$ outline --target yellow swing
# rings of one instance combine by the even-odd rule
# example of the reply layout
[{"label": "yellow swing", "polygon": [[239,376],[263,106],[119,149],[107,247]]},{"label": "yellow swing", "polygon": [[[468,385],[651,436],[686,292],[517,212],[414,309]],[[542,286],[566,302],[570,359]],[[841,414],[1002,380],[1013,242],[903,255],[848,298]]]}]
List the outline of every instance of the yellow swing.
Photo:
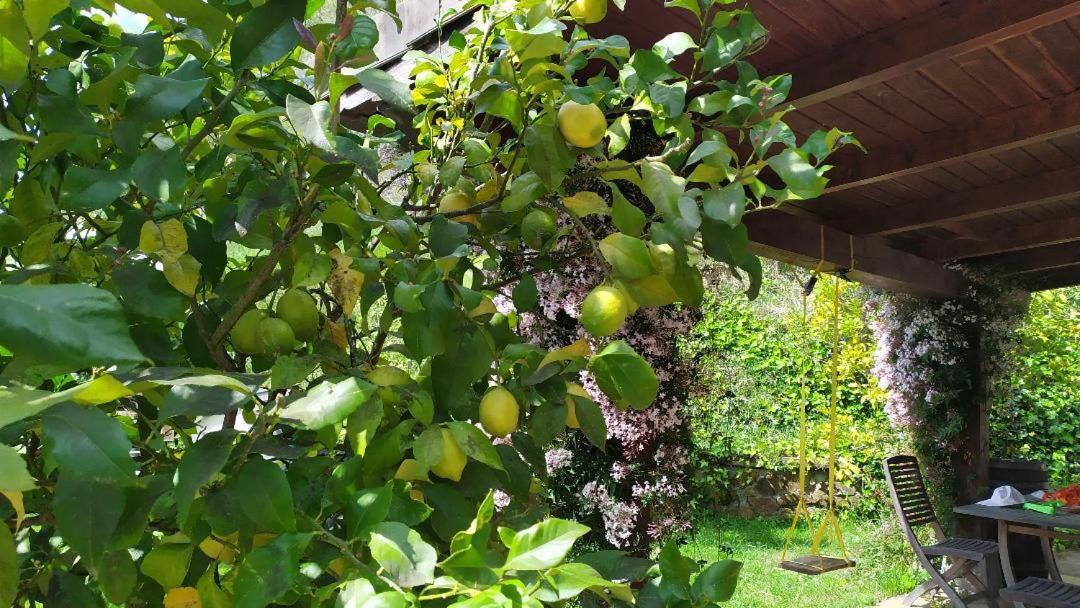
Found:
[{"label": "yellow swing", "polygon": [[[807,481],[807,406],[809,391],[806,385],[806,373],[802,377],[800,383],[799,486],[799,499],[793,514],[793,519],[786,535],[779,568],[807,575],[817,575],[854,566],[856,562],[848,556],[835,506],[836,433],[838,390],[839,322],[841,279],[834,275],[832,310],[832,349],[830,362],[831,388],[829,411],[829,462],[827,510],[815,532],[805,500]],[[788,550],[801,519],[805,519],[812,538],[809,554],[787,560]],[[805,333],[807,326],[807,300],[822,272],[825,261],[825,234],[822,226],[821,235],[821,259],[803,289],[802,308],[802,325]],[[840,557],[821,555],[822,543],[830,537],[831,532],[831,539],[840,552]],[[848,269],[854,269],[854,254],[853,239],[848,239],[852,262]]]}]

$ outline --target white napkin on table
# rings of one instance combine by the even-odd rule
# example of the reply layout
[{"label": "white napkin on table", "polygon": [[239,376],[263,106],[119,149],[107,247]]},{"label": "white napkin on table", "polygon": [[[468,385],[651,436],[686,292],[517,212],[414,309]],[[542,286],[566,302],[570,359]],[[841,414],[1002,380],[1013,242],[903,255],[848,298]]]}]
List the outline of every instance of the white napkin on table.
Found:
[{"label": "white napkin on table", "polygon": [[1026,501],[1022,494],[1015,488],[1011,486],[1001,486],[996,488],[990,498],[976,503],[985,506],[1009,506],[1022,504]]}]

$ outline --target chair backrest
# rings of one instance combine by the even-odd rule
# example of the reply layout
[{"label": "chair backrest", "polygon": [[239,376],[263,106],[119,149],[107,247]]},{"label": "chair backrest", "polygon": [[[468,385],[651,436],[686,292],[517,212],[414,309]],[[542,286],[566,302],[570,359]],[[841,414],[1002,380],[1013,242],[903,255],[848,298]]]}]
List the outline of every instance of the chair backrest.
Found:
[{"label": "chair backrest", "polygon": [[942,530],[926,488],[917,458],[909,455],[898,455],[884,459],[885,474],[895,510],[908,538],[917,544],[914,527],[930,524],[936,536],[942,537]]}]

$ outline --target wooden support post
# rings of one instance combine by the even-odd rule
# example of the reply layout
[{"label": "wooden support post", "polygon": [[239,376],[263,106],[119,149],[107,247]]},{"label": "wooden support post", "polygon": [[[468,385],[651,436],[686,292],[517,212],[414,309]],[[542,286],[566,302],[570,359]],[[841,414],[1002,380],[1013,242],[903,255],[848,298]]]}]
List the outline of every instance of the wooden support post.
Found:
[{"label": "wooden support post", "polygon": [[[956,504],[969,504],[985,498],[989,480],[989,409],[991,393],[985,358],[988,354],[983,347],[983,328],[976,327],[969,338],[968,364],[972,380],[967,397],[961,401],[964,408],[964,429],[958,440],[958,449],[952,458],[956,484]],[[955,525],[957,537],[990,538],[991,531],[981,518],[959,518]]]}]

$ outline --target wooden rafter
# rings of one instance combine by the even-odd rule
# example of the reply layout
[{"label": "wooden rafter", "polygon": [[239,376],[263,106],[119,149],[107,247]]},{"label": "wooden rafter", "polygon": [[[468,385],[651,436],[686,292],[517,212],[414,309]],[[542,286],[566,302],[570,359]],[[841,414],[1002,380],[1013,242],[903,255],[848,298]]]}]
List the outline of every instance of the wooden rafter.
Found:
[{"label": "wooden rafter", "polygon": [[1038,291],[1066,287],[1080,284],[1080,264],[1048,271],[1034,276],[1028,279],[1025,286],[1032,291]]},{"label": "wooden rafter", "polygon": [[849,273],[850,279],[889,290],[933,297],[953,297],[963,294],[966,282],[957,272],[943,268],[940,264],[890,246],[882,237],[857,237],[833,228],[824,227],[811,219],[777,211],[767,211],[748,215],[743,219],[748,228],[753,250],[759,255],[810,268],[815,267],[821,258],[822,238],[824,234],[825,271],[851,267],[853,244],[854,270]]},{"label": "wooden rafter", "polygon": [[1080,243],[1066,242],[1044,247],[1035,248],[1029,250],[994,256],[985,261],[987,268],[1004,275],[1018,275],[1027,274],[1076,265],[1080,265]]},{"label": "wooden rafter", "polygon": [[1023,145],[1061,135],[1080,132],[1080,90],[1068,94],[1012,109],[953,128],[949,128],[927,134],[918,140],[891,147],[876,148],[870,155],[847,155],[836,160],[837,167],[830,172],[831,180],[826,192],[838,191],[919,172],[951,162],[1019,147]]},{"label": "wooden rafter", "polygon": [[941,261],[965,259],[986,256],[1047,246],[1062,243],[1074,243],[1080,240],[1080,217],[1067,217],[1027,224],[1018,225],[986,234],[982,240],[961,239],[933,241],[917,247],[919,253],[928,258]]},{"label": "wooden rafter", "polygon": [[786,72],[796,75],[790,97],[797,106],[807,107],[922,68],[934,62],[987,46],[994,43],[1079,14],[1080,2],[1068,0],[962,0],[957,2],[947,2],[940,8],[850,40],[821,54],[811,55],[789,65],[774,67],[773,72]]},{"label": "wooden rafter", "polygon": [[837,226],[858,235],[887,235],[977,218],[998,213],[1080,196],[1080,167],[1070,167],[1030,177],[1024,177],[1000,183],[925,199],[912,201],[890,207],[887,212],[877,211],[844,219]]}]

